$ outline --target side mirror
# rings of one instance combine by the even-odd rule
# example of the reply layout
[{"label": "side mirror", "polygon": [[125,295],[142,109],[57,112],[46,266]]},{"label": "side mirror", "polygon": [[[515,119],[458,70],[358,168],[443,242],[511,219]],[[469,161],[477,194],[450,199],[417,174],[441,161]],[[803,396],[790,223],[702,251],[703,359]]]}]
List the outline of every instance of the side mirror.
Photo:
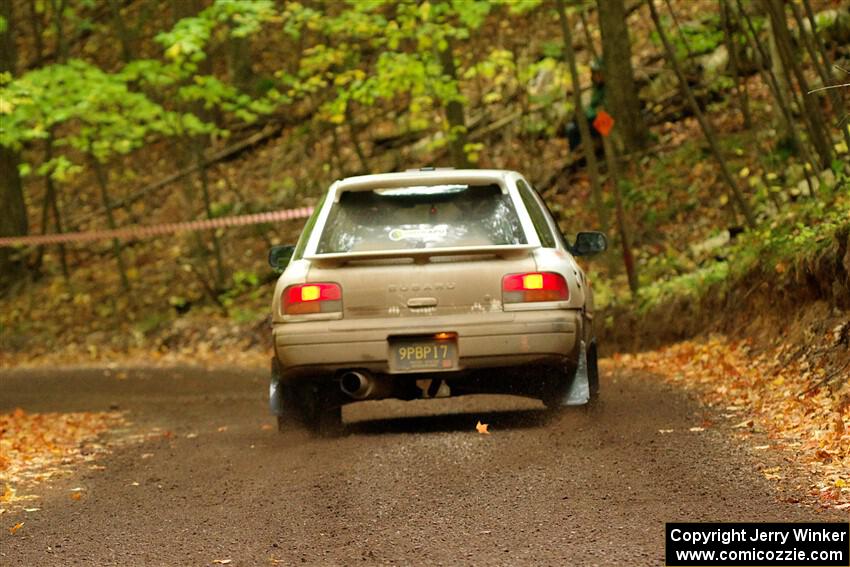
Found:
[{"label": "side mirror", "polygon": [[608,246],[607,238],[604,233],[598,232],[578,232],[575,243],[572,247],[572,252],[574,256],[591,256],[602,252],[606,250]]},{"label": "side mirror", "polygon": [[268,262],[272,269],[278,272],[282,272],[290,262],[296,246],[290,245],[279,245],[277,246],[273,246],[269,251]]}]

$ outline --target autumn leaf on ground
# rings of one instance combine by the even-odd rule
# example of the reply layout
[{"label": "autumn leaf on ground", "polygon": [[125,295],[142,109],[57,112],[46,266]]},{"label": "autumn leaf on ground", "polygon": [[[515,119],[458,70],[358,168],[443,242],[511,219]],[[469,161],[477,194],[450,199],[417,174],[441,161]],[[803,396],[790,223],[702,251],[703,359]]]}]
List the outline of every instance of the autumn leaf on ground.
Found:
[{"label": "autumn leaf on ground", "polygon": [[15,491],[9,484],[5,484],[4,490],[0,495],[0,502],[8,502],[13,499],[15,495]]},{"label": "autumn leaf on ground", "polygon": [[34,496],[26,494],[21,486],[30,486],[61,473],[70,472],[70,466],[92,460],[98,454],[106,450],[103,445],[94,443],[98,436],[115,427],[126,423],[120,412],[33,413],[18,408],[9,413],[0,413],[0,455],[3,455],[4,466],[0,468],[0,502],[16,502],[31,500]]},{"label": "autumn leaf on ground", "polygon": [[485,435],[489,435],[490,433],[488,429],[489,424],[483,424],[479,421],[478,420],[476,427],[477,433]]},{"label": "autumn leaf on ground", "polygon": [[[823,503],[833,507],[850,502],[850,490],[841,491],[844,482],[850,484],[850,403],[850,383],[828,385],[809,359],[782,346],[772,350],[754,352],[747,341],[734,341],[722,336],[713,336],[700,341],[685,341],[657,350],[634,355],[626,354],[605,361],[604,365],[616,372],[621,369],[648,372],[680,387],[696,391],[707,405],[725,409],[724,417],[731,420],[727,427],[741,433],[764,433],[778,441],[777,447],[793,448],[787,459],[802,465],[817,465],[817,481],[811,491]],[[782,480],[785,476],[779,468],[762,470],[767,479]],[[768,444],[752,447],[757,450],[769,449]],[[703,427],[694,427],[690,431],[701,431]]]},{"label": "autumn leaf on ground", "polygon": [[9,531],[10,535],[14,535],[24,524],[24,522],[20,522],[9,528]]}]

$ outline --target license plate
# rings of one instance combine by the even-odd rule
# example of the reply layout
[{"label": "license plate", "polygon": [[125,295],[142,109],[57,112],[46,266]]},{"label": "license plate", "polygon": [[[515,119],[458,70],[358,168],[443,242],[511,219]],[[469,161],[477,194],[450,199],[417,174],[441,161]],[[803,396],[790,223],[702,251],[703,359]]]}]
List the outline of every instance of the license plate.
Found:
[{"label": "license plate", "polygon": [[393,371],[433,371],[452,370],[457,368],[457,343],[455,337],[438,339],[429,337],[421,338],[399,339],[391,339],[390,343],[392,366]]}]

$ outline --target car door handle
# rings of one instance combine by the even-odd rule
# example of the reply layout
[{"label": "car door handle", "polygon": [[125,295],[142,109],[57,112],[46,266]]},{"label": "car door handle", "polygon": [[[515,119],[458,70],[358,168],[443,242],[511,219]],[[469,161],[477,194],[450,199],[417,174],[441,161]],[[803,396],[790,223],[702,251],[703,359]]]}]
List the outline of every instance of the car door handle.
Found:
[{"label": "car door handle", "polygon": [[407,306],[410,308],[433,307],[438,304],[438,299],[433,297],[418,297],[416,298],[410,298],[407,302]]}]

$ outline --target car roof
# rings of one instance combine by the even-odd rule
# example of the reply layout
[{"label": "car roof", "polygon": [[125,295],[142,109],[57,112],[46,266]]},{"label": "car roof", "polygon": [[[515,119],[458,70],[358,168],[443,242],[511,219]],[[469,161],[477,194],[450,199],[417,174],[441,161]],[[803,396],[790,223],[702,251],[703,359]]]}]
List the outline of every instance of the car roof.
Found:
[{"label": "car roof", "polygon": [[519,177],[518,173],[508,170],[484,169],[429,169],[390,173],[374,174],[350,177],[336,181],[333,186],[338,192],[368,190],[376,188],[399,187],[414,185],[435,185],[455,183],[479,184],[486,183],[503,183],[510,177]]}]

